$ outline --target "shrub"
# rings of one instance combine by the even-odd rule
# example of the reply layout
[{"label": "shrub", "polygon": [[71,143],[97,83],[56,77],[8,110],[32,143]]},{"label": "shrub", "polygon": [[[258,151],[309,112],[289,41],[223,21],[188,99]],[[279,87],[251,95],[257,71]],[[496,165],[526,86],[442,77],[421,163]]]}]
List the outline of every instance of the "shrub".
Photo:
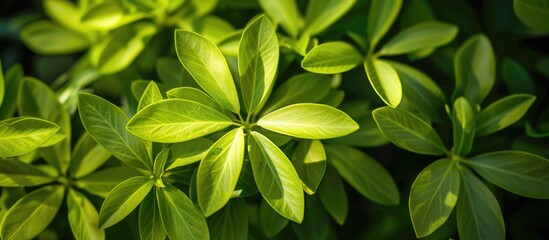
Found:
[{"label": "shrub", "polygon": [[[545,230],[549,192],[548,127],[546,97],[549,60],[541,50],[549,30],[548,1],[506,0],[501,3],[465,1],[391,0],[232,1],[222,0],[87,1],[45,0],[38,6],[24,6],[31,14],[15,14],[0,22],[0,31],[11,46],[0,52],[6,72],[0,68],[0,239],[128,239],[254,239],[258,238],[341,239],[461,238],[466,239],[542,238]],[[25,67],[41,80],[22,73]]]}]

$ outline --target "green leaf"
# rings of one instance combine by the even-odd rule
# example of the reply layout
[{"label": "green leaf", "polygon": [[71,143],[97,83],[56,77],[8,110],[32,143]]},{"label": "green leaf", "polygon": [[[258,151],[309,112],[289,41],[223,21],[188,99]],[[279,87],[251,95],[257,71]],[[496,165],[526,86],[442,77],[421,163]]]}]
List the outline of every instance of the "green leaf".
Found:
[{"label": "green leaf", "polygon": [[520,119],[528,110],[535,100],[535,96],[527,94],[514,94],[503,98],[491,104],[480,112],[476,121],[477,130],[476,135],[479,136],[484,136],[493,133],[511,125]]},{"label": "green leaf", "polygon": [[513,6],[514,12],[519,19],[530,28],[544,32],[549,32],[549,23],[546,22],[549,16],[549,1],[545,0],[513,0]]},{"label": "green leaf", "polygon": [[55,177],[50,175],[39,168],[30,164],[22,162],[18,160],[10,159],[2,159],[0,162],[0,186],[5,187],[28,186],[35,186],[40,185],[54,181]]},{"label": "green leaf", "polygon": [[494,239],[501,240],[505,239],[505,228],[502,214],[497,200],[488,188],[471,172],[467,168],[462,168],[461,184],[461,188],[456,208],[457,223],[460,238],[465,239]]},{"label": "green leaf", "polygon": [[500,69],[502,78],[507,86],[508,92],[512,94],[520,93],[535,94],[536,90],[534,82],[531,75],[529,73],[522,65],[515,60],[510,58],[504,58],[501,62]]},{"label": "green leaf", "polygon": [[303,20],[295,0],[280,0],[276,1],[266,0],[258,0],[259,3],[264,12],[274,21],[281,24],[284,29],[289,35],[293,37],[297,37],[303,24]]},{"label": "green leaf", "polygon": [[392,61],[387,61],[395,70],[398,74],[402,84],[403,97],[402,101],[411,103],[411,107],[421,114],[433,120],[439,121],[446,116],[442,116],[442,110],[446,102],[445,95],[439,87],[436,82],[432,80],[429,76],[419,70],[407,65]]},{"label": "green leaf", "polygon": [[290,161],[282,151],[273,143],[267,138],[256,132],[251,132],[248,142],[248,150],[252,166],[255,181],[261,194],[268,203],[273,208],[281,215],[286,218],[295,222],[299,223],[303,220],[304,208],[304,197],[299,177]]},{"label": "green leaf", "polygon": [[291,159],[296,171],[300,177],[304,191],[310,195],[313,195],[316,191],[322,179],[326,169],[326,156],[322,142],[318,140],[301,140],[297,145],[293,152]]},{"label": "green leaf", "polygon": [[31,23],[25,26],[21,31],[21,40],[34,52],[45,55],[50,55],[69,54],[78,52],[84,50],[90,46],[90,42],[85,35],[62,27],[49,21],[43,20]]},{"label": "green leaf", "polygon": [[0,232],[1,238],[5,240],[26,239],[32,239],[44,231],[49,224],[54,218],[63,200],[65,188],[61,186],[45,186],[26,195],[22,198],[6,212],[0,226]]},{"label": "green leaf", "polygon": [[212,108],[200,103],[192,101],[180,99],[168,99],[151,104],[139,112],[131,118],[127,125],[127,130],[141,138],[151,141],[169,143],[181,142],[204,136],[222,129],[234,124],[230,118]]},{"label": "green leaf", "polygon": [[56,94],[44,83],[37,79],[28,77],[23,79],[22,85],[19,90],[18,105],[18,111],[21,116],[30,116],[40,118],[57,124],[60,128],[58,133],[66,135],[65,136],[61,143],[60,143],[50,147],[40,149],[39,152],[45,159],[49,163],[61,172],[65,172],[67,169],[70,162],[71,124],[70,119],[68,114],[60,103]]},{"label": "green leaf", "polygon": [[80,178],[89,174],[93,172],[101,166],[110,158],[111,154],[109,151],[97,143],[88,133],[84,133],[78,141],[75,146],[72,154],[71,163],[69,168],[70,176],[76,178]]},{"label": "green leaf", "polygon": [[99,217],[99,224],[100,228],[107,228],[119,222],[132,212],[143,200],[154,186],[154,181],[147,177],[141,176],[137,176],[124,181],[118,184],[109,194],[106,198],[101,207]]},{"label": "green leaf", "polygon": [[272,112],[262,117],[257,123],[257,125],[274,132],[280,133],[294,137],[312,139],[322,139],[340,137],[352,133],[358,129],[358,124],[343,112],[335,108],[326,105],[307,103],[290,105]]},{"label": "green leaf", "polygon": [[156,156],[153,167],[153,175],[155,179],[155,185],[158,187],[165,187],[165,186],[162,181],[162,176],[164,173],[166,167],[166,163],[167,163],[170,157],[169,154],[170,154],[170,150],[169,148],[165,148],[156,155]]},{"label": "green leaf", "polygon": [[300,224],[292,223],[292,227],[295,233],[299,239],[327,239],[328,235],[331,230],[331,225],[328,214],[322,208],[316,199],[310,196],[306,196],[306,205],[304,221]]},{"label": "green leaf", "polygon": [[453,153],[459,156],[463,156],[470,152],[472,147],[475,134],[475,113],[472,107],[465,97],[458,97],[454,103],[452,115],[453,133],[453,140],[454,144],[452,149]]},{"label": "green leaf", "polygon": [[336,169],[332,166],[328,165],[325,173],[323,179],[320,184],[317,192],[320,200],[322,204],[326,210],[341,227],[345,223],[349,209],[348,201],[347,196],[343,182]]},{"label": "green leaf", "polygon": [[157,192],[157,198],[161,219],[168,236],[171,239],[209,239],[209,233],[207,224],[203,216],[186,195],[178,189],[168,183],[165,188],[159,188]]},{"label": "green leaf", "polygon": [[81,14],[76,4],[69,0],[44,0],[43,2],[44,12],[53,20],[62,26],[71,30],[79,32],[83,34],[87,34],[88,36],[93,33],[87,33],[87,29],[82,29],[80,18],[81,18]]},{"label": "green leaf", "polygon": [[374,118],[378,126],[385,136],[393,143],[403,149],[422,154],[435,155],[441,155],[446,153],[445,147],[442,141],[436,132],[428,123],[408,112],[400,109],[393,109],[389,107],[382,107],[373,111]]},{"label": "green leaf", "polygon": [[238,67],[240,79],[240,84],[243,101],[248,114],[254,113],[263,105],[271,91],[271,89],[274,83],[279,59],[279,48],[276,34],[271,22],[265,15],[261,15],[250,22],[243,31],[239,46],[238,63]]},{"label": "green leaf", "polygon": [[140,174],[139,172],[135,171],[131,168],[124,166],[118,166],[104,169],[93,173],[75,181],[75,185],[82,189],[83,189],[90,193],[98,196],[104,198],[109,194],[114,187],[123,181]]},{"label": "green leaf", "polygon": [[[160,57],[156,62],[156,72],[161,82],[165,84],[171,88],[180,87],[183,85],[185,74],[189,75],[185,70],[181,64],[177,59],[169,57]],[[190,80],[193,82],[194,84],[194,80]]]},{"label": "green leaf", "polygon": [[151,191],[143,200],[140,206],[138,218],[139,230],[140,240],[166,240],[166,232],[162,223],[160,215],[159,208],[156,201],[155,192],[157,191]]},{"label": "green leaf", "polygon": [[198,34],[182,30],[176,30],[175,35],[176,50],[179,60],[200,86],[211,96],[222,105],[226,108],[235,113],[239,113],[240,109],[239,101],[235,85],[226,60],[215,44],[206,39]]},{"label": "green leaf", "polygon": [[3,71],[1,59],[0,60],[0,106],[1,106],[4,99],[5,91],[5,83]]},{"label": "green leaf", "polygon": [[434,162],[421,171],[412,185],[409,198],[409,206],[412,223],[417,237],[420,238],[430,235],[445,223],[450,216],[457,202],[460,186],[460,174],[454,162],[449,159],[443,159]]},{"label": "green leaf", "polygon": [[145,107],[159,101],[163,100],[162,94],[161,93],[158,87],[153,80],[148,85],[141,97],[139,101],[138,109],[137,111],[141,110]]},{"label": "green leaf", "polygon": [[201,90],[191,87],[180,87],[172,89],[167,92],[168,98],[173,99],[179,99],[188,100],[200,103],[218,111],[223,113],[226,112],[225,108],[222,106],[211,97]]},{"label": "green leaf", "polygon": [[92,240],[105,239],[105,234],[104,229],[100,229],[98,225],[98,221],[99,217],[97,211],[93,205],[83,194],[69,188],[67,200],[68,216],[69,221],[72,232],[76,239],[81,240]]},{"label": "green leaf", "polygon": [[29,117],[22,117],[18,118],[14,118],[0,122],[0,157],[6,157],[22,155],[33,151],[44,144],[56,134],[60,128],[60,127],[53,123],[41,119]]},{"label": "green leaf", "polygon": [[267,201],[262,201],[260,205],[259,214],[259,220],[261,228],[264,234],[268,237],[274,237],[280,233],[288,224],[289,220],[281,215],[271,207]]},{"label": "green leaf", "polygon": [[402,87],[400,79],[398,74],[392,66],[387,62],[383,60],[369,58],[364,61],[364,65],[366,73],[371,84],[378,96],[388,105],[395,108],[399,105],[402,99]]},{"label": "green leaf", "polygon": [[196,185],[198,202],[205,216],[208,217],[225,206],[230,199],[236,186],[243,165],[245,144],[243,127],[231,130],[224,135],[211,146],[200,163],[197,173]]},{"label": "green leaf", "polygon": [[263,115],[285,106],[297,103],[318,102],[327,96],[331,88],[332,79],[331,76],[308,73],[302,73],[304,74],[299,74],[292,77],[283,83],[274,90],[262,112]]},{"label": "green leaf", "polygon": [[188,165],[198,161],[204,158],[208,149],[212,146],[213,142],[207,139],[203,138],[198,138],[186,142],[173,144],[171,147],[171,155],[172,159],[165,165],[167,165],[166,170],[168,170],[182,166]]},{"label": "green leaf", "polygon": [[448,43],[454,39],[458,32],[458,28],[454,25],[441,22],[430,21],[419,23],[405,29],[400,32],[382,47],[379,53],[386,56],[404,54],[415,52],[421,50],[442,46]]},{"label": "green leaf", "polygon": [[232,198],[240,198],[249,197],[254,195],[259,192],[254,178],[253,170],[250,159],[246,154],[245,156],[241,172],[234,192]]},{"label": "green leaf", "polygon": [[314,73],[325,74],[333,74],[346,72],[354,68],[360,64],[363,58],[361,54],[350,44],[340,41],[335,41],[322,44],[315,47],[306,54],[300,65],[306,70]]},{"label": "green leaf", "polygon": [[147,22],[139,22],[139,23],[128,25],[113,31],[110,36],[104,39],[93,47],[90,51],[90,60],[93,66],[102,74],[112,74],[120,71],[128,67],[139,55],[145,48],[152,35],[154,35],[157,30],[155,25]]},{"label": "green leaf", "polygon": [[351,7],[355,4],[356,0],[311,0],[308,4],[305,16],[305,26],[303,32],[311,36],[316,35],[322,32],[340,18],[347,12],[351,9]]},{"label": "green leaf", "polygon": [[211,239],[218,240],[231,240],[248,239],[248,215],[246,207],[245,201],[241,199],[236,199],[231,201],[222,209],[207,219],[211,234]]},{"label": "green leaf", "polygon": [[119,22],[123,19],[124,15],[124,10],[120,3],[116,2],[106,1],[108,2],[101,2],[97,4],[89,4],[91,5],[81,17],[81,21],[83,25],[89,28],[100,30],[105,30],[107,31],[114,28],[118,26]]},{"label": "green leaf", "polygon": [[469,102],[473,105],[479,104],[486,98],[493,86],[495,79],[495,59],[493,50],[490,41],[485,35],[478,34],[471,37],[464,43],[460,47],[454,57],[454,67],[456,84],[452,98],[455,99],[461,96],[466,97]]},{"label": "green leaf", "polygon": [[484,178],[506,190],[522,196],[533,198],[549,199],[549,170],[549,160],[540,156],[525,152],[517,151],[500,151],[480,155],[473,157],[467,163],[471,166]]},{"label": "green leaf", "polygon": [[5,119],[13,116],[16,109],[18,93],[19,91],[23,76],[23,70],[21,64],[15,64],[10,68],[4,76],[4,91],[3,100],[0,106],[0,119]]},{"label": "green leaf", "polygon": [[78,107],[82,123],[86,130],[95,141],[108,150],[116,157],[126,164],[139,169],[148,170],[152,170],[152,162],[145,146],[142,140],[129,133],[125,128],[129,120],[125,113],[119,108],[113,104],[97,96],[90,94],[80,93]]},{"label": "green leaf", "polygon": [[400,10],[402,4],[402,0],[372,0],[371,3],[368,17],[367,26],[367,33],[370,43],[370,48],[373,50],[379,41],[386,33],[390,28],[397,17]]},{"label": "green leaf", "polygon": [[376,161],[364,153],[354,148],[343,145],[325,145],[328,163],[332,164],[338,171],[341,176],[354,188],[364,196],[373,201],[380,204],[391,205],[396,205],[400,202],[399,193],[396,184],[393,179],[385,169]]}]

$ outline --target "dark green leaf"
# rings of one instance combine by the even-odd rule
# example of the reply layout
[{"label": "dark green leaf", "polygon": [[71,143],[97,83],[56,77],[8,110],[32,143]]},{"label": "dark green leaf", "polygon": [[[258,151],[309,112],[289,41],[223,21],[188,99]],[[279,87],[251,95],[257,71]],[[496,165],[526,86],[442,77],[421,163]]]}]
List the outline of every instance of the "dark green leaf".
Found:
[{"label": "dark green leaf", "polygon": [[139,226],[139,234],[141,240],[166,240],[166,234],[160,215],[159,209],[156,200],[155,191],[150,191],[141,203],[139,210],[138,222]]},{"label": "dark green leaf", "polygon": [[443,159],[435,162],[426,167],[417,177],[411,188],[409,199],[409,206],[412,223],[417,237],[421,238],[431,234],[445,223],[450,216],[457,202],[460,186],[460,174],[454,162],[449,159]]},{"label": "dark green leaf", "polygon": [[318,189],[318,193],[320,200],[322,204],[326,210],[333,218],[339,225],[343,225],[346,220],[349,208],[347,196],[343,182],[336,169],[330,165],[328,165],[322,181]]},{"label": "dark green leaf", "polygon": [[446,23],[431,21],[416,24],[400,32],[388,42],[386,43],[380,51],[380,55],[394,55],[405,54],[415,52],[420,50],[433,48],[446,44],[454,39],[458,32],[458,27]]},{"label": "dark green leaf", "polygon": [[316,191],[321,181],[326,169],[326,156],[322,142],[318,140],[301,140],[297,145],[293,152],[291,159],[294,166],[301,180],[304,191],[310,195],[313,195]]},{"label": "dark green leaf", "polygon": [[428,123],[406,111],[398,109],[393,109],[389,107],[382,107],[373,111],[374,118],[379,128],[391,142],[400,147],[409,151],[423,154],[436,155],[441,155],[446,153],[445,147],[442,141],[436,132]]},{"label": "dark green leaf", "polygon": [[497,200],[488,188],[471,172],[464,167],[461,172],[461,185],[460,192],[456,208],[456,212],[459,235],[461,239],[488,239],[501,240],[505,239],[505,228],[502,214]]},{"label": "dark green leaf", "polygon": [[211,239],[216,240],[231,240],[248,239],[248,215],[245,203],[247,203],[241,199],[236,199],[228,202],[226,206],[215,214],[207,219],[211,234]]},{"label": "dark green leaf", "polygon": [[338,171],[341,176],[354,188],[364,196],[373,201],[380,204],[391,205],[396,205],[400,202],[398,189],[393,179],[385,169],[376,161],[364,153],[354,148],[343,145],[325,145],[328,161],[328,163],[332,164]]},{"label": "dark green leaf", "polygon": [[397,17],[400,10],[402,4],[402,0],[372,0],[370,6],[368,17],[367,26],[367,33],[370,43],[370,48],[373,49],[390,28]]},{"label": "dark green leaf", "polygon": [[69,188],[67,200],[68,216],[69,221],[72,232],[76,239],[81,240],[96,240],[105,239],[105,234],[104,229],[100,229],[98,225],[98,221],[99,217],[97,211],[93,205],[83,194]]},{"label": "dark green leaf", "polygon": [[480,155],[473,157],[467,163],[471,165],[481,176],[500,187],[516,194],[532,198],[549,199],[549,160],[540,156],[525,152],[517,151],[500,151]]},{"label": "dark green leaf", "polygon": [[460,47],[454,57],[454,67],[456,84],[452,98],[456,99],[461,96],[466,97],[467,99],[473,106],[481,103],[486,97],[492,88],[495,80],[495,59],[493,50],[490,41],[485,35],[478,34],[471,37],[464,43]]},{"label": "dark green leaf", "polygon": [[55,180],[55,177],[50,175],[39,168],[30,164],[22,162],[18,160],[10,159],[2,159],[0,162],[0,186],[5,187],[28,186],[34,186],[43,184],[51,182]]}]

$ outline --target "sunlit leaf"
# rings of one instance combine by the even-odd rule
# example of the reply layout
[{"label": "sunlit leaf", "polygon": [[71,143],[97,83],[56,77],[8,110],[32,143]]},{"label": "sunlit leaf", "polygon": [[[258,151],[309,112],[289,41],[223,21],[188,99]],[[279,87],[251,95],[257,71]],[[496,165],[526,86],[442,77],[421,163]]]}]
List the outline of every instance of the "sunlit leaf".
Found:
[{"label": "sunlit leaf", "polygon": [[244,158],[245,141],[243,128],[242,127],[230,131],[214,143],[210,148],[201,161],[197,173],[197,177],[196,181],[197,185],[198,202],[205,216],[210,216],[227,204],[232,195],[237,183],[241,170]]},{"label": "sunlit leaf", "polygon": [[248,149],[253,170],[255,181],[262,196],[269,204],[273,208],[281,215],[288,219],[299,223],[303,220],[304,208],[304,196],[299,177],[290,161],[282,151],[273,143],[268,139],[259,133],[255,132],[251,132],[248,142]]},{"label": "sunlit leaf", "polygon": [[301,66],[308,71],[321,74],[335,74],[349,71],[359,65],[363,59],[362,55],[351,45],[347,43],[339,41],[335,41],[322,44],[317,46],[307,53],[301,63]]},{"label": "sunlit leaf", "polygon": [[358,124],[343,112],[335,108],[321,104],[303,103],[290,105],[272,112],[262,117],[257,124],[262,127],[271,131],[299,138],[316,139],[322,139],[340,137],[352,133],[358,129]]},{"label": "sunlit leaf", "polygon": [[6,240],[27,239],[32,239],[46,229],[57,213],[63,200],[65,188],[61,186],[45,186],[26,195],[22,198],[6,212],[0,226],[0,234],[2,238]]},{"label": "sunlit leaf", "polygon": [[243,101],[247,111],[250,114],[255,113],[258,108],[263,105],[274,83],[279,57],[279,51],[278,42],[275,31],[272,24],[266,16],[261,15],[249,23],[243,31],[239,46],[238,65],[240,80],[240,84]]},{"label": "sunlit leaf", "polygon": [[423,154],[436,155],[441,155],[446,153],[445,147],[442,141],[436,132],[428,123],[406,111],[399,109],[393,109],[389,107],[383,107],[373,111],[374,118],[379,128],[391,142],[400,147],[409,151]]},{"label": "sunlit leaf", "polygon": [[410,214],[413,226],[417,237],[419,238],[427,236],[431,234],[446,222],[453,210],[457,202],[460,186],[460,174],[454,162],[448,159],[443,159],[435,162],[426,167],[417,177],[412,186],[410,191],[409,202]]},{"label": "sunlit leaf", "polygon": [[107,228],[119,222],[132,212],[141,202],[147,195],[154,186],[154,181],[144,176],[140,176],[131,178],[120,183],[112,190],[106,198],[101,207],[99,217],[99,226],[102,228]]}]

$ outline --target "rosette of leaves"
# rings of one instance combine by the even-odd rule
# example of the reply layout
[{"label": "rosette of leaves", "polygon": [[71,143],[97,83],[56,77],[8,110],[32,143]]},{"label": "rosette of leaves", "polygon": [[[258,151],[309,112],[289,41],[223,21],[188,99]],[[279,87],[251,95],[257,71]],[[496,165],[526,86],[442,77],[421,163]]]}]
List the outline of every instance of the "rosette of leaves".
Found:
[{"label": "rosette of leaves", "polygon": [[[105,239],[105,232],[97,225],[98,213],[94,206],[83,191],[103,198],[117,183],[133,175],[133,172],[120,167],[114,167],[98,170],[111,156],[109,152],[99,145],[86,134],[82,135],[71,152],[70,146],[71,126],[69,116],[58,100],[57,95],[46,85],[38,80],[27,77],[22,80],[18,100],[17,99],[19,113],[23,116],[39,117],[51,121],[51,125],[56,127],[51,138],[36,151],[28,153],[22,156],[0,160],[0,186],[7,187],[5,193],[17,200],[8,205],[0,226],[0,234],[3,239],[31,239],[37,236],[48,227],[57,214],[67,194],[66,201],[68,212],[68,221],[73,234],[76,239]],[[15,145],[22,146],[33,141],[22,138],[18,138],[10,141],[23,141]],[[36,128],[40,127],[40,121],[30,125]],[[27,195],[22,187],[33,189]],[[46,164],[42,163],[37,159],[43,159]],[[60,133],[55,134],[58,128]]]},{"label": "rosette of leaves", "polygon": [[[232,197],[238,197],[246,191],[234,191],[244,168],[245,159],[249,159],[255,184],[265,200],[277,213],[294,222],[302,223],[304,214],[304,198],[302,180],[289,158],[277,145],[283,145],[293,138],[317,140],[343,136],[358,130],[358,124],[342,111],[324,104],[286,102],[282,96],[269,107],[265,107],[274,84],[279,57],[278,41],[272,24],[266,16],[260,16],[253,19],[243,31],[239,46],[238,65],[238,75],[232,76],[225,58],[215,44],[198,34],[178,29],[175,34],[176,50],[180,61],[202,89],[185,87],[173,89],[167,92],[168,99],[157,101],[139,110],[130,120],[127,125],[128,131],[143,139],[155,142],[184,144],[189,141],[205,136],[215,136],[215,141],[200,161],[196,174],[196,197],[200,208],[207,218],[225,206]],[[143,96],[149,99],[161,99],[150,95],[146,90]]]},{"label": "rosette of leaves", "polygon": [[[177,167],[198,161],[212,143],[205,139],[198,139],[183,146],[177,145],[172,146],[175,150],[170,147],[165,147],[137,137],[126,130],[126,126],[129,120],[126,114],[117,106],[97,96],[86,93],[80,93],[78,109],[84,126],[89,135],[122,162],[140,174],[119,182],[108,194],[99,212],[98,223],[99,228],[107,228],[116,224],[129,215],[133,210],[139,206],[138,222],[139,226],[139,235],[141,239],[165,239],[167,235],[172,239],[209,239],[209,231],[204,217],[191,201],[188,196],[174,185],[176,181],[182,182],[181,177],[187,177],[188,168],[178,169]],[[155,84],[151,83],[140,101],[140,109],[157,100],[161,100],[162,96]]]},{"label": "rosette of leaves", "polygon": [[[451,24],[435,21],[423,21],[407,27],[398,33],[380,47],[379,44],[393,24],[397,17],[402,4],[402,0],[371,0],[367,24],[367,37],[353,33],[349,35],[360,45],[360,49],[346,42],[340,41],[332,41],[321,44],[308,51],[300,64],[304,69],[311,72],[323,74],[335,74],[350,71],[362,63],[370,83],[377,94],[387,105],[395,108],[402,102],[404,85],[410,83],[403,83],[401,73],[387,60],[380,58],[401,55],[417,55],[425,56],[431,53],[435,48],[451,42],[457,34],[458,28]],[[416,71],[412,67],[409,71]]]},{"label": "rosette of leaves", "polygon": [[495,81],[495,60],[490,41],[483,35],[475,35],[468,39],[457,51],[454,60],[456,86],[452,97],[453,101],[452,107],[447,109],[453,129],[453,146],[447,149],[440,136],[426,119],[430,118],[419,113],[414,114],[400,108],[384,107],[374,110],[373,116],[380,129],[392,143],[403,149],[421,154],[445,157],[434,162],[421,171],[412,186],[409,198],[409,208],[413,226],[417,237],[424,237],[431,234],[445,223],[455,207],[459,236],[464,239],[505,239],[505,229],[502,214],[497,200],[488,187],[479,179],[478,175],[497,186],[521,196],[544,199],[549,198],[549,160],[527,152],[509,150],[490,152],[470,156],[474,141],[479,137],[495,133],[517,122],[527,111],[536,98],[529,94],[513,94],[502,98],[484,107],[480,107],[483,101],[488,95]]}]

